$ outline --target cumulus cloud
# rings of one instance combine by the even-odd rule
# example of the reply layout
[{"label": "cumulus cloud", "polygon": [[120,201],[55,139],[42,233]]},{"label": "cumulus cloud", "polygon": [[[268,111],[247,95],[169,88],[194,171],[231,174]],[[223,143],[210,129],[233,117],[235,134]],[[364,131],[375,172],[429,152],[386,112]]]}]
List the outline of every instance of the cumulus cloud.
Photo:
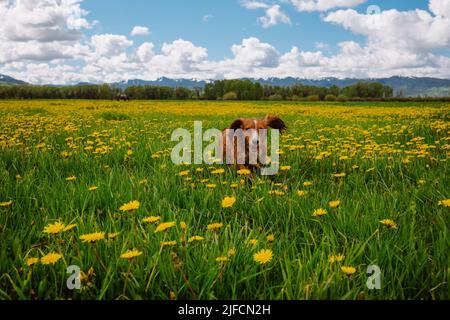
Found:
[{"label": "cumulus cloud", "polygon": [[368,0],[290,0],[291,3],[300,11],[312,12],[313,11],[327,11],[331,9],[338,8],[354,7],[360,5]]},{"label": "cumulus cloud", "polygon": [[261,9],[265,10],[265,16],[259,17],[258,21],[262,26],[263,28],[267,28],[275,26],[282,23],[287,24],[291,24],[291,19],[287,14],[283,12],[281,6],[276,4],[274,5],[270,5],[264,2],[259,1],[247,0],[241,1],[241,5],[247,9],[252,10],[256,10]]},{"label": "cumulus cloud", "polygon": [[132,29],[131,34],[133,36],[146,36],[151,34],[151,32],[148,27],[142,26],[136,26]]},{"label": "cumulus cloud", "polygon": [[63,41],[72,41],[82,38],[81,28],[91,28],[94,23],[88,22],[84,17],[89,13],[80,7],[81,0],[62,0],[58,1],[48,0],[2,0],[0,3],[0,38],[6,41],[38,41],[42,42]]},{"label": "cumulus cloud", "polygon": [[138,78],[151,80],[161,76],[177,78],[196,78],[205,79],[249,77],[288,77],[317,78],[330,76],[341,77],[385,77],[394,75],[450,77],[450,58],[440,53],[442,48],[450,48],[450,0],[430,0],[428,10],[411,10],[407,11],[389,10],[373,15],[360,13],[352,9],[329,10],[333,8],[357,5],[356,1],[297,0],[273,1],[245,1],[240,4],[251,10],[264,10],[266,15],[259,18],[259,23],[264,27],[269,27],[282,23],[291,23],[290,18],[284,14],[279,3],[295,2],[302,11],[328,11],[323,17],[323,23],[333,24],[365,38],[365,42],[343,41],[333,48],[317,39],[316,48],[310,51],[295,47],[286,52],[280,52],[273,45],[255,37],[248,37],[232,45],[226,57],[219,60],[210,59],[207,49],[185,39],[180,39],[157,46],[149,41],[136,45],[127,35],[115,34],[98,34],[88,37],[83,31],[96,23],[87,20],[87,12],[81,8],[82,0],[0,0],[0,72],[34,83],[47,83],[110,82]]}]

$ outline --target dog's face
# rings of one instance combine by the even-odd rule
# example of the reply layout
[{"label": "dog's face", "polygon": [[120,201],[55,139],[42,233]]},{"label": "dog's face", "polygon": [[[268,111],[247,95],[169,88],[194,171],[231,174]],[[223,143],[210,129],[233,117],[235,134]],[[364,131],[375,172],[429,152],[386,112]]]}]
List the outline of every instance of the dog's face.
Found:
[{"label": "dog's face", "polygon": [[246,136],[247,142],[250,147],[256,148],[258,144],[259,140],[259,134],[261,129],[266,129],[266,130],[270,128],[282,131],[285,131],[287,128],[284,122],[280,118],[276,116],[269,115],[262,119],[238,119],[234,121],[231,125],[229,129],[236,130],[241,129],[245,133],[251,130],[251,134]]}]

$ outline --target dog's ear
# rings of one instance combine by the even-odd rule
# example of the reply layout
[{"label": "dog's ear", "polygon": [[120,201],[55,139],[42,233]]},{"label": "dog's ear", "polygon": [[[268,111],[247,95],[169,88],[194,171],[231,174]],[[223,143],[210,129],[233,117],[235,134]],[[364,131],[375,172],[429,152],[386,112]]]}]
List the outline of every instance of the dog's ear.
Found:
[{"label": "dog's ear", "polygon": [[236,120],[230,125],[229,129],[235,130],[242,129],[243,129],[244,121],[242,119],[238,119]]},{"label": "dog's ear", "polygon": [[284,122],[278,116],[268,115],[264,120],[266,123],[267,127],[274,128],[272,129],[277,129],[281,131],[283,131],[287,130],[287,128]]}]

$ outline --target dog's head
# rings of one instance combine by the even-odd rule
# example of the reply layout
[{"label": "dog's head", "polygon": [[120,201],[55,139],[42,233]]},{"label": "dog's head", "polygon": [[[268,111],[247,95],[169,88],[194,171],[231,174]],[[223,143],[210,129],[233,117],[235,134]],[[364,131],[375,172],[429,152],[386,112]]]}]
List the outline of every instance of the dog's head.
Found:
[{"label": "dog's head", "polygon": [[257,145],[259,140],[259,134],[261,129],[269,129],[269,128],[273,129],[280,130],[280,132],[287,130],[287,128],[283,120],[282,120],[277,116],[272,115],[268,115],[262,119],[237,119],[230,125],[229,129],[233,130],[237,130],[241,129],[245,133],[251,130],[253,132],[248,139],[249,144],[253,146]]}]

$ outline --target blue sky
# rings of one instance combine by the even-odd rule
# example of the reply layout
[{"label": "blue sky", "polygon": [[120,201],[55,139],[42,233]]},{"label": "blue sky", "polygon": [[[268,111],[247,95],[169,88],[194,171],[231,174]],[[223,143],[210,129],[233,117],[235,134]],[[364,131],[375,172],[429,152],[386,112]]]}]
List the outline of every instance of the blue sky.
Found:
[{"label": "blue sky", "polygon": [[[244,38],[251,37],[256,37],[273,45],[281,51],[289,51],[293,45],[305,50],[314,50],[317,42],[327,43],[333,51],[336,44],[342,41],[351,40],[363,42],[365,37],[358,36],[338,26],[323,23],[321,16],[325,13],[319,12],[299,12],[292,6],[286,6],[285,11],[292,19],[292,25],[280,24],[273,28],[263,29],[257,22],[257,18],[262,15],[260,10],[247,10],[241,6],[242,1],[236,0],[195,0],[191,1],[181,0],[110,0],[106,1],[96,0],[87,0],[83,6],[86,10],[90,11],[89,18],[100,21],[100,25],[91,32],[126,34],[136,25],[148,26],[153,33],[149,36],[138,40],[137,44],[144,41],[151,41],[159,46],[166,42],[170,42],[179,38],[186,39],[207,48],[211,59],[220,59],[231,56],[230,47]],[[365,13],[370,5],[377,5],[383,10],[393,9],[404,10],[427,9],[428,5],[425,0],[383,0],[381,1],[370,1],[354,8],[360,12]],[[206,15],[213,15],[207,22],[203,20]]]},{"label": "blue sky", "polygon": [[[178,0],[1,0],[0,5],[0,72],[34,83],[110,82],[137,78],[151,80],[161,77],[214,79],[248,77],[280,77],[321,78],[330,76],[339,78],[354,77],[424,76],[450,78],[450,0]],[[367,9],[377,8],[375,15]]]}]

